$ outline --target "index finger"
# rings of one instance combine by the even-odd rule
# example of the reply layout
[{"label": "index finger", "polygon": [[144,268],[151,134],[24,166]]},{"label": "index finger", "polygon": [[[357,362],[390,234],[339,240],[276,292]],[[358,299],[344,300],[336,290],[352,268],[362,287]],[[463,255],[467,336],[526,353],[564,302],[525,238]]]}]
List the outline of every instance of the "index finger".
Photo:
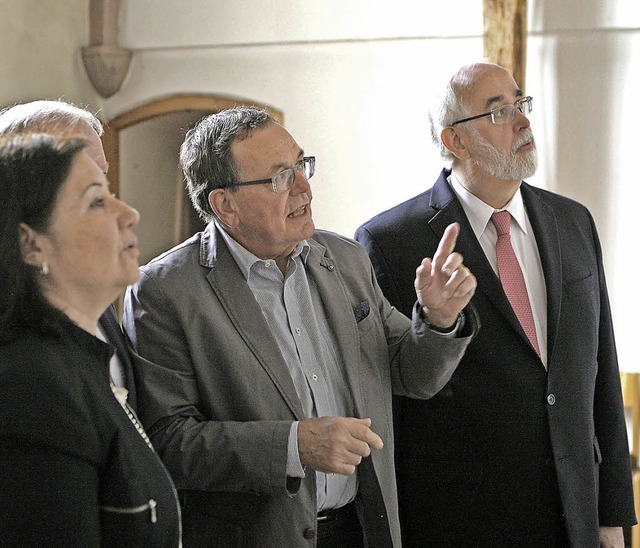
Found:
[{"label": "index finger", "polygon": [[434,267],[436,270],[440,269],[450,254],[454,251],[460,229],[459,223],[451,223],[446,229],[440,241],[433,259]]}]

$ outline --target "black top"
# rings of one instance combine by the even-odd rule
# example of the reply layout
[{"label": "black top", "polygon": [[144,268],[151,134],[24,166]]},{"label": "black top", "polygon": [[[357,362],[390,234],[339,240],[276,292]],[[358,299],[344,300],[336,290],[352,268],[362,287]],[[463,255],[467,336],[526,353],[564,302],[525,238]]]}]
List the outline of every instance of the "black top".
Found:
[{"label": "black top", "polygon": [[133,359],[129,350],[125,336],[120,326],[115,308],[112,304],[104,313],[99,320],[100,327],[105,335],[107,342],[113,346],[121,364],[125,385],[128,391],[127,401],[134,411],[137,411],[137,396],[133,368]]},{"label": "black top", "polygon": [[179,506],[173,484],[162,463],[135,426],[135,415],[121,406],[112,393],[109,382],[109,361],[113,351],[112,347],[70,323],[63,337],[56,338],[31,331],[0,347],[0,514],[0,545],[41,546],[135,546],[174,547],[179,545],[180,531]]}]

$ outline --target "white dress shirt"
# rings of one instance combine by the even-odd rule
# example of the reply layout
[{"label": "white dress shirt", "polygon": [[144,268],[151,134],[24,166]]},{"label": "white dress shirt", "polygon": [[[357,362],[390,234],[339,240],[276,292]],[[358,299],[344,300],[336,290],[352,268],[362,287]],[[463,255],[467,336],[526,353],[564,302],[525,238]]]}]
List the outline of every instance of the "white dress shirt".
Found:
[{"label": "white dress shirt", "polygon": [[[289,370],[304,411],[305,418],[328,416],[354,416],[353,400],[344,375],[344,366],[335,350],[337,345],[325,314],[322,300],[313,279],[307,276],[305,265],[310,247],[306,241],[301,242],[289,258],[286,275],[282,274],[273,259],[262,260],[247,250],[231,237],[217,222],[217,228],[248,283],[277,342]],[[358,487],[357,474],[349,476],[316,472],[316,479],[318,511],[340,507],[354,500]],[[287,468],[287,475],[293,477],[304,477],[306,473],[300,461],[297,443],[297,431],[299,422],[294,421],[290,431]]]},{"label": "white dress shirt", "polygon": [[496,251],[497,233],[495,226],[490,220],[494,212],[505,210],[511,214],[512,218],[510,235],[513,248],[522,270],[531,305],[540,352],[540,357],[546,369],[547,365],[547,304],[545,280],[535,236],[519,189],[511,200],[504,208],[497,210],[484,202],[468,191],[453,173],[448,180],[449,184],[461,203],[472,229],[497,277],[498,271]]},{"label": "white dress shirt", "polygon": [[[117,387],[122,387],[126,388],[126,385],[123,366],[115,350],[110,361],[110,374],[112,383]],[[109,343],[109,342],[100,324],[98,324],[96,336],[104,342]]]}]

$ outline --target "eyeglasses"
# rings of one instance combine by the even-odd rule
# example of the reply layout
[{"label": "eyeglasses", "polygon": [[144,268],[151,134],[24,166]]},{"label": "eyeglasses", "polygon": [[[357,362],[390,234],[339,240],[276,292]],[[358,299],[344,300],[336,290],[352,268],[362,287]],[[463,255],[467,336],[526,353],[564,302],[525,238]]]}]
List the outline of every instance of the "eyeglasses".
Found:
[{"label": "eyeglasses", "polygon": [[294,185],[296,171],[303,171],[304,176],[307,180],[311,178],[315,171],[315,156],[309,156],[302,159],[295,167],[284,170],[273,177],[269,178],[245,182],[241,182],[235,183],[236,186],[255,185],[271,183],[274,193],[284,192],[290,189]]},{"label": "eyeglasses", "polygon": [[483,117],[490,116],[493,124],[500,125],[510,123],[514,118],[516,109],[525,115],[528,115],[532,110],[532,97],[528,96],[522,98],[511,104],[506,104],[496,108],[488,112],[459,120],[452,123],[451,126]]}]

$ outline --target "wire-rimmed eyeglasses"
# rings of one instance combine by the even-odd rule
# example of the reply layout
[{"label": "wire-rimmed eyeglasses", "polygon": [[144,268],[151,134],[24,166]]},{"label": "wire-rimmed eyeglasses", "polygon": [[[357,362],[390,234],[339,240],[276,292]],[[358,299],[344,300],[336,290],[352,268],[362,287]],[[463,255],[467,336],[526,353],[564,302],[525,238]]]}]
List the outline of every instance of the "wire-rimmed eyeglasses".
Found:
[{"label": "wire-rimmed eyeglasses", "polygon": [[295,179],[296,171],[303,171],[304,176],[307,180],[311,178],[315,171],[315,156],[309,156],[302,159],[295,167],[287,169],[270,178],[251,181],[234,183],[237,186],[256,185],[270,183],[272,184],[273,192],[277,193],[287,191],[293,186]]},{"label": "wire-rimmed eyeglasses", "polygon": [[483,117],[490,116],[493,124],[500,125],[510,123],[514,118],[516,109],[525,115],[529,115],[532,110],[532,96],[527,96],[518,100],[511,104],[506,104],[481,114],[455,121],[451,124],[451,126]]}]

